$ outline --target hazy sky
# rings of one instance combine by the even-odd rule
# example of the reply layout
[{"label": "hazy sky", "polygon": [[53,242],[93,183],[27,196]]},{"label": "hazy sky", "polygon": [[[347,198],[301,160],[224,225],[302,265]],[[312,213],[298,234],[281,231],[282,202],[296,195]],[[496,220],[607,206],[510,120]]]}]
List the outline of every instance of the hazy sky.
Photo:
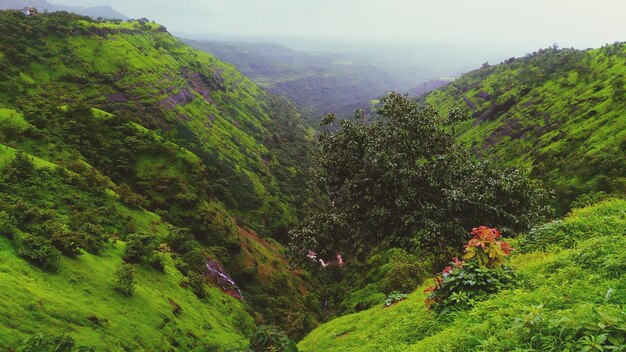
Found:
[{"label": "hazy sky", "polygon": [[608,43],[626,40],[626,0],[305,0],[95,0],[49,0],[53,3],[84,6],[109,5],[132,18],[147,17],[165,25],[173,32],[234,34],[239,35],[275,35],[344,40],[411,42],[417,43],[478,44],[488,45],[507,43],[517,45],[543,47],[556,43],[563,47],[574,46],[578,48],[595,47]]}]

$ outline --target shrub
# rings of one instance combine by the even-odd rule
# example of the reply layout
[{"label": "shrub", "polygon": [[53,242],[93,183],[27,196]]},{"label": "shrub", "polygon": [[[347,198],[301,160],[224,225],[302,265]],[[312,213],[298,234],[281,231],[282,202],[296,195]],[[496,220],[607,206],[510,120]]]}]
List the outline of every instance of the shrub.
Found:
[{"label": "shrub", "polygon": [[470,307],[476,302],[483,300],[490,294],[495,293],[509,286],[516,278],[515,273],[509,268],[505,266],[496,269],[492,269],[485,267],[481,267],[475,262],[469,262],[465,263],[457,260],[444,270],[441,275],[435,278],[435,286],[429,288],[425,291],[430,293],[426,301],[427,306],[444,313],[453,307],[459,309]]},{"label": "shrub", "polygon": [[208,293],[206,287],[206,279],[202,274],[194,273],[190,275],[186,281],[185,281],[184,285],[187,287],[200,299],[208,297]]},{"label": "shrub", "polygon": [[75,343],[72,337],[66,335],[56,336],[41,334],[36,334],[23,341],[21,345],[17,348],[17,352],[70,352]]},{"label": "shrub", "polygon": [[4,236],[12,240],[16,230],[17,222],[15,218],[4,211],[0,211],[0,236]]},{"label": "shrub", "polygon": [[250,338],[250,345],[248,346],[248,350],[254,352],[264,352],[268,351],[283,352],[297,352],[298,350],[294,342],[280,329],[274,326],[260,325],[257,330]]},{"label": "shrub", "polygon": [[475,259],[479,267],[485,267],[490,268],[501,267],[504,261],[504,257],[510,254],[513,249],[508,242],[498,240],[501,236],[500,232],[496,229],[481,226],[473,229],[471,233],[474,236],[469,241],[465,247],[465,254],[464,259],[467,260]]},{"label": "shrub", "polygon": [[149,262],[152,267],[160,272],[164,272],[165,271],[165,267],[164,260],[162,255],[157,253],[158,254],[154,254],[149,258]]},{"label": "shrub", "polygon": [[80,254],[80,244],[82,240],[81,236],[77,232],[58,231],[52,234],[52,241],[53,245],[65,255],[70,257],[74,257]]},{"label": "shrub", "polygon": [[103,227],[99,225],[91,223],[85,223],[80,226],[78,232],[82,238],[81,243],[81,247],[87,251],[93,254],[99,254],[107,240],[107,236],[105,235],[105,231]]},{"label": "shrub", "polygon": [[127,184],[123,183],[118,186],[115,190],[119,196],[121,201],[125,204],[133,207],[140,208],[147,208],[150,204],[147,198],[139,194],[133,192],[131,188]]},{"label": "shrub", "polygon": [[407,296],[409,295],[394,291],[387,295],[387,296],[383,301],[383,303],[384,307],[388,307],[409,297]]},{"label": "shrub", "polygon": [[115,275],[117,287],[121,292],[127,296],[131,296],[135,289],[136,285],[135,270],[132,264],[123,263],[122,265],[118,266]]},{"label": "shrub", "polygon": [[144,233],[139,233],[135,234],[132,234],[128,236],[125,249],[124,261],[131,263],[136,263],[143,259],[148,260],[152,255],[156,248],[154,241],[151,235]]},{"label": "shrub", "polygon": [[51,241],[43,237],[27,234],[21,238],[21,246],[18,252],[19,255],[39,266],[47,270],[54,270],[58,269],[60,258],[60,252],[52,245]]},{"label": "shrub", "polygon": [[402,293],[410,293],[420,284],[424,281],[427,272],[423,260],[422,262],[418,256],[407,254],[404,250],[399,250],[394,257],[389,265],[389,269],[379,283],[382,293],[389,294],[395,291],[398,291]]},{"label": "shrub", "polygon": [[426,300],[426,305],[443,313],[453,308],[465,308],[471,306],[476,302],[485,299],[489,294],[497,292],[505,288],[515,281],[516,275],[511,269],[503,265],[504,257],[508,256],[513,249],[508,242],[499,240],[501,233],[496,229],[481,226],[472,230],[473,236],[465,246],[465,261],[459,261],[456,257],[435,279],[435,285],[425,290],[430,293]]}]

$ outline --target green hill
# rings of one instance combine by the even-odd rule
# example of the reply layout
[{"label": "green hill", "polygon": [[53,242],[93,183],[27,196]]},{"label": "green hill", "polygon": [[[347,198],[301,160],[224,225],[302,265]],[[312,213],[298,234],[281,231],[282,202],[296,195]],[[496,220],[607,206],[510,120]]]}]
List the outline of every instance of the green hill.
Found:
[{"label": "green hill", "polygon": [[427,103],[445,112],[455,107],[463,109],[471,119],[458,126],[461,140],[479,154],[488,154],[516,166],[525,165],[532,168],[532,175],[541,179],[556,192],[557,206],[561,212],[567,211],[571,202],[582,194],[600,192],[622,194],[626,191],[626,181],[624,174],[626,167],[626,92],[625,84],[626,70],[626,43],[617,43],[597,49],[589,50],[559,49],[555,47],[538,51],[523,58],[511,59],[494,66],[486,65],[461,77],[445,87],[424,97]]},{"label": "green hill", "polygon": [[[15,349],[25,337],[35,334],[69,335],[78,345],[115,350],[209,350],[247,345],[247,337],[256,324],[278,324],[294,338],[303,334],[316,324],[315,306],[303,274],[287,265],[281,244],[287,229],[306,210],[310,195],[300,189],[307,178],[312,133],[288,100],[270,96],[229,65],[180,43],[160,25],[144,22],[99,22],[66,13],[41,14],[27,17],[17,11],[0,11],[0,154],[1,295],[0,349]],[[137,285],[133,296],[126,297],[116,290],[116,269],[125,261],[135,266]],[[208,264],[240,285],[241,294],[220,275],[212,275]]]},{"label": "green hill", "polygon": [[366,107],[369,100],[373,97],[379,96],[392,89],[398,82],[383,68],[364,59],[334,53],[297,51],[277,44],[265,43],[228,42],[193,40],[184,40],[194,47],[212,54],[226,62],[232,63],[248,77],[268,91],[291,98],[316,124],[322,115],[335,113],[343,117],[352,116],[355,110]]},{"label": "green hill", "polygon": [[581,351],[623,350],[626,345],[626,257],[623,249],[626,244],[626,200],[611,200],[597,205],[575,210],[563,219],[538,227],[528,235],[520,237],[513,245],[519,249],[511,256],[509,264],[520,278],[518,286],[492,295],[472,308],[440,315],[427,309],[424,301],[427,295],[423,291],[430,282],[419,288],[405,300],[386,308],[382,305],[362,312],[341,317],[320,326],[299,343],[300,351],[529,351]]}]

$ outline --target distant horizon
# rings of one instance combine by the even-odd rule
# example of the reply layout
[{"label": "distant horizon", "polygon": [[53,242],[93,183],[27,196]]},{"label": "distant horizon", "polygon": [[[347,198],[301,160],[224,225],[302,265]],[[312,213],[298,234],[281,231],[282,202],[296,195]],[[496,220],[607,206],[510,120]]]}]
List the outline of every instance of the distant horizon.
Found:
[{"label": "distant horizon", "polygon": [[166,0],[156,0],[149,3],[139,0],[51,0],[53,4],[76,6],[109,6],[131,18],[148,18],[166,26],[173,34],[191,36],[276,37],[317,41],[351,42],[359,45],[380,44],[413,45],[440,45],[478,49],[500,47],[507,50],[535,50],[548,47],[555,43],[562,47],[573,47],[577,49],[595,48],[626,40],[626,28],[621,17],[626,11],[626,4],[620,0],[599,0],[590,5],[587,1],[542,0],[510,1],[504,3],[499,0],[477,0],[469,4],[462,0],[424,1],[388,0],[385,4],[372,0],[321,0],[314,3],[290,0],[267,0],[262,2],[250,0],[190,0],[183,3]]}]

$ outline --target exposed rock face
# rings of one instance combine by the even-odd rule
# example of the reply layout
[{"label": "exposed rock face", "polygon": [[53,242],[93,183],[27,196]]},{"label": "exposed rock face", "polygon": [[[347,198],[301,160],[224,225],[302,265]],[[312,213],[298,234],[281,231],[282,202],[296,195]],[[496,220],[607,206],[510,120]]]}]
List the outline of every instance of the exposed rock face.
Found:
[{"label": "exposed rock face", "polygon": [[165,99],[158,103],[168,109],[173,109],[180,105],[181,106],[191,103],[195,98],[194,94],[187,88],[183,88],[177,93],[170,95]]},{"label": "exposed rock face", "polygon": [[209,259],[206,263],[206,277],[224,292],[238,299],[242,299],[241,293],[238,287],[232,278],[226,273],[224,268],[217,262]]},{"label": "exposed rock face", "polygon": [[190,87],[199,94],[207,101],[211,101],[210,94],[212,90],[216,90],[221,88],[220,82],[221,78],[215,80],[216,82],[212,84],[207,84],[210,80],[202,74],[197,72],[191,72],[183,71],[182,74],[184,78],[188,81]]}]

